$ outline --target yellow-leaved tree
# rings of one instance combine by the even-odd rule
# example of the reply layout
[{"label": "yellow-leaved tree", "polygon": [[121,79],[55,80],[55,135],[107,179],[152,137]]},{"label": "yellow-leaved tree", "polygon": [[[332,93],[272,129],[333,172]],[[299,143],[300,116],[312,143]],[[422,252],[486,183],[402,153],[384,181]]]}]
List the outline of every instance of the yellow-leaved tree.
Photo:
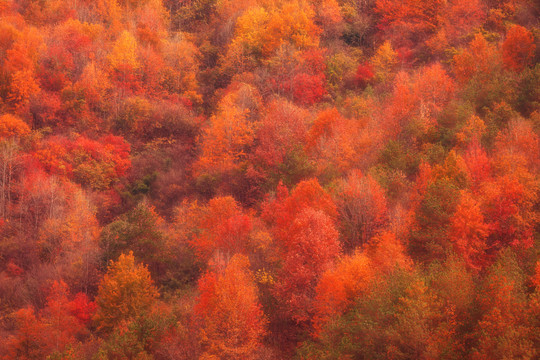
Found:
[{"label": "yellow-leaved tree", "polygon": [[149,272],[145,265],[136,264],[132,251],[128,253],[120,255],[117,261],[110,263],[107,273],[104,277],[99,286],[98,295],[96,299],[97,311],[94,317],[99,329],[106,332],[110,332],[117,326],[123,322],[131,320],[138,317],[143,317],[150,311],[152,306],[156,301],[159,295],[157,288],[154,285]]},{"label": "yellow-leaved tree", "polygon": [[119,37],[114,44],[113,48],[108,58],[110,64],[113,69],[118,69],[126,66],[134,69],[138,68],[140,64],[137,59],[137,42],[135,38],[131,33],[127,31],[123,31]]},{"label": "yellow-leaved tree", "polygon": [[196,166],[201,174],[206,174],[225,173],[239,168],[246,159],[247,149],[254,142],[254,123],[249,121],[248,117],[250,110],[239,105],[238,92],[231,92],[222,99],[219,105],[218,112],[210,120],[209,126],[204,130],[200,139],[201,149],[201,155]]}]

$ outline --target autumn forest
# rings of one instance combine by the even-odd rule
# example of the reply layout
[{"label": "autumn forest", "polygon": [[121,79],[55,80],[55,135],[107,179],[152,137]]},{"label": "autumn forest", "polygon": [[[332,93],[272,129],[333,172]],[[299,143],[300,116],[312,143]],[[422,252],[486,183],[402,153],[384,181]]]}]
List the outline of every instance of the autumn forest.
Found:
[{"label": "autumn forest", "polygon": [[0,0],[0,360],[349,360],[404,359],[533,360],[540,357],[540,2],[529,0]]}]

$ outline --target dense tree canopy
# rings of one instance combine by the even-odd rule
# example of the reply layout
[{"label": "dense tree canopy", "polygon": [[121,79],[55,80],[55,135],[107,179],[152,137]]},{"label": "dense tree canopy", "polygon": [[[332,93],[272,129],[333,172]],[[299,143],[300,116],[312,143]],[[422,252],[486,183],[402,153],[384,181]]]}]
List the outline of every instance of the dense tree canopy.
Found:
[{"label": "dense tree canopy", "polygon": [[107,359],[170,360],[263,359],[538,359],[540,355],[540,6],[533,0],[66,0],[0,0],[0,360]]}]

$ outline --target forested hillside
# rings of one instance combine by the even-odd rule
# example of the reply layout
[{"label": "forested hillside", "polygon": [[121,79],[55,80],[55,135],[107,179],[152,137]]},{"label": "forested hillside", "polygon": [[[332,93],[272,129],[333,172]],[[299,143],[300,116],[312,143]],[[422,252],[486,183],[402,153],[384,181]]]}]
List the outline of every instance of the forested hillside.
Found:
[{"label": "forested hillside", "polygon": [[0,360],[175,360],[456,359],[483,360],[540,359],[540,2],[529,0],[0,0]]}]

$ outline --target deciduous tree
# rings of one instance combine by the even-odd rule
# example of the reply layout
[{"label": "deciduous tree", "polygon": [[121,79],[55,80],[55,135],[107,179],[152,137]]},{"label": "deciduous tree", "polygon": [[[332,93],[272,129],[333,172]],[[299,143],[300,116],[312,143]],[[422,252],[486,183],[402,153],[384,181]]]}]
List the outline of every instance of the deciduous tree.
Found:
[{"label": "deciduous tree", "polygon": [[257,288],[255,285],[253,275],[249,268],[249,260],[244,255],[235,255],[223,272],[210,272],[204,275],[199,281],[198,286],[200,293],[195,309],[196,318],[201,322],[199,337],[203,350],[202,359],[256,359],[261,347],[262,338],[266,332],[266,320],[258,300]]},{"label": "deciduous tree", "polygon": [[487,238],[489,234],[490,226],[486,222],[480,206],[481,204],[474,199],[473,195],[467,192],[462,192],[459,204],[457,205],[455,213],[450,220],[449,236],[454,245],[456,252],[462,256],[467,265],[473,269],[478,270],[482,269],[487,263],[489,259],[491,250],[487,242]]},{"label": "deciduous tree", "polygon": [[166,245],[166,235],[164,231],[164,221],[149,204],[142,202],[129,212],[121,216],[121,217],[104,228],[100,236],[99,243],[104,252],[103,257],[105,263],[118,258],[123,252],[132,251],[134,256],[148,266],[155,279],[160,279],[160,275],[164,274],[167,267],[168,256]]},{"label": "deciduous tree", "polygon": [[210,200],[207,206],[201,208],[197,219],[195,219],[196,234],[190,242],[201,260],[206,261],[213,259],[217,261],[225,260],[225,264],[236,254],[247,254],[250,247],[249,235],[252,229],[252,220],[249,215],[245,214],[238,203],[231,196],[220,197]]},{"label": "deciduous tree", "polygon": [[479,294],[479,302],[482,316],[476,327],[475,332],[477,343],[472,353],[472,359],[478,360],[491,359],[501,359],[507,357],[534,359],[537,353],[531,338],[534,330],[528,326],[526,319],[527,313],[521,310],[525,308],[526,300],[524,285],[524,276],[512,252],[506,251],[499,258],[490,270],[484,282],[482,290]]},{"label": "deciduous tree", "polygon": [[106,333],[113,331],[115,327],[127,321],[145,316],[159,297],[159,293],[154,285],[146,266],[136,263],[132,252],[126,254],[121,254],[117,261],[111,261],[107,271],[99,286],[98,294],[96,298],[97,311],[93,318],[100,330]]},{"label": "deciduous tree", "polygon": [[30,127],[22,120],[18,117],[10,114],[5,114],[0,117],[0,139],[3,139],[13,137],[18,137],[26,135],[30,132]]},{"label": "deciduous tree", "polygon": [[285,241],[282,245],[283,266],[275,286],[275,294],[284,307],[287,315],[299,324],[304,324],[312,319],[314,308],[315,287],[320,277],[333,263],[340,253],[340,245],[338,241],[338,233],[331,218],[322,211],[307,207],[295,217]]},{"label": "deciduous tree", "polygon": [[530,64],[534,56],[536,46],[535,41],[530,31],[519,25],[512,25],[508,31],[505,40],[502,45],[502,53],[504,65],[508,68],[515,71],[520,72],[527,66]]},{"label": "deciduous tree", "polygon": [[225,96],[220,103],[217,113],[211,117],[208,127],[204,129],[200,139],[201,149],[202,153],[196,165],[199,173],[217,174],[230,172],[239,168],[246,159],[247,155],[247,149],[252,145],[254,137],[254,124],[248,120],[249,110],[242,108],[235,104],[237,94],[232,93]]},{"label": "deciduous tree", "polygon": [[369,175],[365,176],[358,171],[354,171],[349,174],[347,178],[340,183],[340,187],[336,201],[345,249],[350,250],[365,244],[385,226],[388,220],[388,214],[386,198],[383,190],[377,182]]}]

